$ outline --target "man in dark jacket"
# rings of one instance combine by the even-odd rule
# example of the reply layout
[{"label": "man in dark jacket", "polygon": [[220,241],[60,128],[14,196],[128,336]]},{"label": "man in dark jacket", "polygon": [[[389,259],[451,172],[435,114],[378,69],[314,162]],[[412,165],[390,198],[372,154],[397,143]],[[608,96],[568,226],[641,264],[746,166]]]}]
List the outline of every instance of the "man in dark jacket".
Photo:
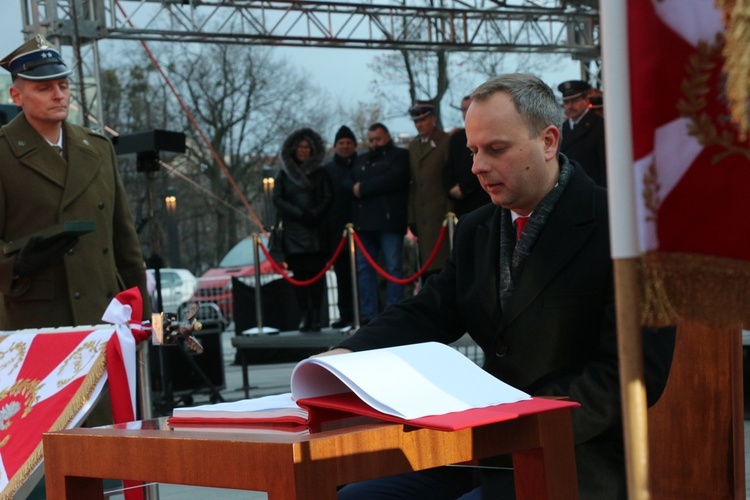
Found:
[{"label": "man in dark jacket", "polygon": [[[354,197],[353,218],[355,229],[368,254],[376,260],[382,254],[386,272],[392,277],[402,278],[403,241],[407,225],[410,174],[409,169],[409,156],[407,151],[394,145],[388,130],[381,122],[369,126],[368,135],[371,151],[358,159],[353,170],[351,180],[351,191]],[[357,257],[357,278],[363,323],[373,318],[379,312],[379,305],[376,272],[359,251]],[[386,288],[386,305],[397,303],[403,298],[403,286],[389,281]]]},{"label": "man in dark jacket", "polygon": [[[355,134],[346,126],[342,126],[335,135],[334,148],[334,157],[324,167],[331,180],[333,199],[328,211],[329,225],[329,243],[328,256],[332,255],[340,242],[347,224],[352,223],[352,209],[353,197],[350,181],[353,166],[357,156]],[[337,280],[339,320],[331,324],[332,328],[344,328],[354,323],[354,317],[351,264],[348,251],[343,251],[333,265]]]},{"label": "man in dark jacket", "polygon": [[604,123],[604,119],[590,108],[589,95],[590,87],[587,82],[578,80],[564,82],[558,86],[562,96],[565,113],[567,118],[563,124],[560,151],[570,159],[578,162],[584,170],[598,185],[606,187],[606,169]]},{"label": "man in dark jacket", "polygon": [[[447,194],[453,200],[455,215],[459,217],[491,202],[489,195],[483,190],[476,175],[472,173],[473,158],[466,145],[467,141],[466,131],[463,127],[454,131],[450,136],[449,143],[448,157],[444,172],[444,183]],[[461,100],[461,108],[464,119],[471,101],[470,95]]]},{"label": "man in dark jacket", "polygon": [[[441,273],[431,278],[418,295],[391,307],[329,353],[333,354],[428,341],[453,342],[468,332],[485,353],[485,369],[500,379],[533,395],[562,396],[582,404],[572,412],[580,497],[584,499],[625,499],[625,481],[612,262],[610,255],[606,191],[591,180],[580,167],[558,152],[562,114],[552,90],[536,77],[512,73],[490,80],[476,89],[466,119],[467,143],[474,156],[473,171],[494,202],[463,217],[457,226],[453,251]],[[445,480],[441,469],[415,473],[350,485],[340,491],[340,498],[373,498],[366,495],[375,485],[402,498],[456,498],[472,487],[470,471],[462,474],[449,467],[450,481]],[[652,399],[663,387],[668,369],[673,336],[644,335],[645,375]],[[512,498],[512,476],[508,484],[505,470],[482,469],[483,498]]]}]

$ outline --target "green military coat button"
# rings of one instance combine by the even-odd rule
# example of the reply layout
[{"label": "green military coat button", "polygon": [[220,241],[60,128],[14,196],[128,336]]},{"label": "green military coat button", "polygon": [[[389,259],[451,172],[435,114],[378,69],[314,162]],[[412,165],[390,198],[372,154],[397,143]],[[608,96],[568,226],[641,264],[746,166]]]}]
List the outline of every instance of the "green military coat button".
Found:
[{"label": "green military coat button", "polygon": [[102,249],[102,253],[105,254],[107,254],[109,250],[108,247],[106,247]]},{"label": "green military coat button", "polygon": [[71,248],[66,252],[70,255],[73,255],[75,252],[75,248]]},{"label": "green military coat button", "polygon": [[507,353],[507,347],[503,346],[501,346],[497,348],[495,353],[496,357],[500,358],[505,356]]},{"label": "green military coat button", "polygon": [[74,298],[76,299],[80,299],[81,297],[81,293],[79,292],[75,292],[74,294]]},{"label": "green military coat button", "polygon": [[103,202],[99,202],[98,204],[98,208],[100,209],[104,209],[105,205],[105,203]]}]

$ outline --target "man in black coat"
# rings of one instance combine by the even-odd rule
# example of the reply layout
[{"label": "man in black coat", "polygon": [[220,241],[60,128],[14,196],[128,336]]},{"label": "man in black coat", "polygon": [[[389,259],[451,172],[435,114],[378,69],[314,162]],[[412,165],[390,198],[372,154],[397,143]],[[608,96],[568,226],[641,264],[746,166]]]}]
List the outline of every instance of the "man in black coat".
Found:
[{"label": "man in black coat", "polygon": [[[357,157],[357,144],[355,136],[351,129],[342,125],[335,135],[334,148],[334,157],[324,167],[331,180],[333,199],[328,211],[329,219],[329,246],[327,255],[331,256],[337,247],[343,235],[346,225],[352,222],[352,207],[353,197],[349,182],[354,164]],[[339,320],[332,323],[332,328],[344,328],[353,324],[354,320],[354,311],[351,268],[349,252],[343,250],[333,265],[337,281]]]},{"label": "man in black coat", "polygon": [[[418,295],[390,308],[326,355],[428,341],[453,342],[468,332],[485,353],[485,369],[502,380],[533,395],[568,397],[582,405],[572,413],[580,496],[585,499],[626,498],[612,264],[610,255],[606,190],[597,186],[580,167],[558,152],[563,117],[552,90],[540,80],[530,75],[512,74],[492,79],[475,90],[466,120],[468,145],[474,156],[473,170],[494,203],[464,216],[457,226],[453,251],[441,273],[431,278]],[[349,485],[341,490],[339,498],[364,498],[367,491],[387,491],[395,498],[455,498],[472,488],[471,473],[451,469],[443,476],[443,468]],[[668,372],[673,336],[648,334],[644,337],[645,371],[651,401],[662,390]],[[512,498],[512,479],[505,470],[482,470],[483,498]]]},{"label": "man in black coat", "polygon": [[[386,273],[395,278],[401,278],[403,273],[403,244],[407,225],[410,176],[408,151],[394,145],[388,130],[381,122],[369,126],[368,135],[371,151],[360,157],[353,168],[350,184],[354,198],[353,211],[354,226],[363,245],[372,258],[376,260],[382,254]],[[379,313],[379,297],[377,285],[376,272],[359,250],[357,256],[357,277],[362,319],[365,323]],[[385,306],[397,303],[404,297],[403,285],[387,281]]]},{"label": "man in black coat", "polygon": [[[444,172],[444,183],[447,194],[454,201],[454,213],[459,217],[491,202],[489,195],[483,190],[476,175],[472,173],[473,158],[466,145],[467,139],[465,128],[454,130],[450,137],[449,142],[448,158]],[[461,106],[462,114],[465,120],[466,113],[471,102],[470,95],[462,99]]]},{"label": "man in black coat", "polygon": [[570,159],[578,162],[584,170],[598,185],[606,187],[606,169],[604,123],[603,117],[591,110],[588,94],[591,88],[587,82],[578,80],[564,82],[558,86],[563,98],[563,104],[566,116],[562,129],[562,139],[560,151]]}]

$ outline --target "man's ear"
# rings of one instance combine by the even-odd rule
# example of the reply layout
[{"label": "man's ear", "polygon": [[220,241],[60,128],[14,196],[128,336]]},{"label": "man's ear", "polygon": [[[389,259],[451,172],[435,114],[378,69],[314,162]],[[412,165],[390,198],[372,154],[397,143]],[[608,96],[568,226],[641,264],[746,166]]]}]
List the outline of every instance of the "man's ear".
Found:
[{"label": "man's ear", "polygon": [[549,125],[542,133],[542,137],[544,144],[545,159],[548,161],[552,160],[557,155],[559,147],[561,135],[560,129],[553,125]]},{"label": "man's ear", "polygon": [[9,88],[9,90],[10,96],[14,104],[19,107],[22,107],[22,95],[19,89],[14,85]]}]

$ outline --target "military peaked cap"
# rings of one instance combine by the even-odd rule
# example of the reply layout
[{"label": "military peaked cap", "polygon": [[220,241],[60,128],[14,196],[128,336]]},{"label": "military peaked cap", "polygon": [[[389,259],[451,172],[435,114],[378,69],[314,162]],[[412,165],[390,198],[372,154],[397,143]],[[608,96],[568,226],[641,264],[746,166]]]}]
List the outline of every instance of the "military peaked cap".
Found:
[{"label": "military peaked cap", "polygon": [[24,43],[1,61],[0,66],[11,73],[12,79],[21,78],[27,80],[40,81],[51,80],[68,77],[73,71],[64,63],[58,50],[40,34]]}]

